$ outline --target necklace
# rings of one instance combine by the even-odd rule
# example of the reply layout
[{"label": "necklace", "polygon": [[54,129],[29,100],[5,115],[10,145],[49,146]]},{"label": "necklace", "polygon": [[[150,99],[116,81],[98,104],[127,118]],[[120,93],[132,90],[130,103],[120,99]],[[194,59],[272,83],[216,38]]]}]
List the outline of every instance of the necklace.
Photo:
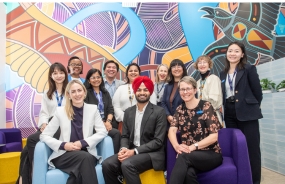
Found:
[{"label": "necklace", "polygon": [[134,96],[135,95],[131,93],[130,85],[128,83],[128,85],[129,99],[132,107],[132,103]]}]

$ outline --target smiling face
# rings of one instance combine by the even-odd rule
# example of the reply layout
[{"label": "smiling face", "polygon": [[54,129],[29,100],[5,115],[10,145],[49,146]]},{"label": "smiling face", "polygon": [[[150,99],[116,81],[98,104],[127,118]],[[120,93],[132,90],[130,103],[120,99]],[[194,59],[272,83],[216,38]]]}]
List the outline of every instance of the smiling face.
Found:
[{"label": "smiling face", "polygon": [[199,60],[197,64],[199,72],[203,74],[207,72],[210,68],[209,67],[209,62],[203,59],[200,60],[200,62]]},{"label": "smiling face", "polygon": [[174,78],[182,78],[183,72],[183,67],[179,65],[176,65],[171,67],[171,72]]},{"label": "smiling face", "polygon": [[115,78],[117,74],[117,66],[113,63],[108,63],[104,71],[105,76],[108,78]]},{"label": "smiling face", "polygon": [[57,68],[55,68],[50,77],[53,79],[56,84],[62,84],[64,81],[66,77],[64,72],[60,70]]},{"label": "smiling face", "polygon": [[78,59],[74,59],[70,61],[69,65],[70,73],[74,75],[79,76],[79,75],[82,71],[82,62]]},{"label": "smiling face", "polygon": [[145,103],[149,101],[150,97],[150,93],[148,89],[145,85],[146,84],[142,83],[141,84],[137,90],[135,94],[136,99],[138,103]]},{"label": "smiling face", "polygon": [[180,95],[183,101],[186,102],[191,101],[194,97],[195,99],[195,96],[197,89],[193,89],[195,88],[190,84],[187,83],[183,81],[181,83],[180,81],[179,89]]},{"label": "smiling face", "polygon": [[238,64],[241,60],[241,59],[244,55],[244,54],[239,46],[235,44],[229,46],[226,54],[227,60],[228,60],[230,64]]},{"label": "smiling face", "polygon": [[96,72],[94,73],[93,73],[89,79],[89,82],[93,88],[95,88],[99,87],[102,82],[102,77],[98,74],[100,73]]},{"label": "smiling face", "polygon": [[163,66],[160,66],[157,72],[158,78],[160,83],[161,82],[162,82],[166,80],[168,73],[168,71],[167,67],[166,67],[162,65]]},{"label": "smiling face", "polygon": [[67,98],[68,97],[72,100],[72,104],[77,107],[81,107],[83,105],[85,96],[86,96],[86,93],[83,88],[82,85],[81,85],[77,83],[73,83],[70,87],[70,89],[67,94]]},{"label": "smiling face", "polygon": [[129,68],[127,76],[130,82],[131,84],[135,78],[139,76],[139,71],[137,67],[137,66],[134,65]]}]

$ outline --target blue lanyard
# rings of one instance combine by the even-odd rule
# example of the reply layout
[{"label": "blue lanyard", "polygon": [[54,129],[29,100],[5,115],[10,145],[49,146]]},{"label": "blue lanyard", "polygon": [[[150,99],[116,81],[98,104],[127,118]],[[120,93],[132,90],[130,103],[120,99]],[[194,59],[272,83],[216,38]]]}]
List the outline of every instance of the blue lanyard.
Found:
[{"label": "blue lanyard", "polygon": [[61,106],[63,98],[63,95],[59,96],[61,97],[59,98],[57,90],[55,90],[56,97],[58,105],[59,106]]},{"label": "blue lanyard", "polygon": [[165,83],[166,82],[164,82],[161,88],[160,89],[159,91],[158,84],[157,82],[157,98],[159,98],[159,94],[164,87]]},{"label": "blue lanyard", "polygon": [[104,118],[104,107],[102,97],[102,92],[100,91],[98,95],[94,90],[94,93],[98,101],[98,109],[102,118]]},{"label": "blue lanyard", "polygon": [[230,88],[230,91],[233,91],[233,80],[237,72],[236,69],[233,75],[232,79],[230,79],[230,75],[228,73],[228,80]]}]

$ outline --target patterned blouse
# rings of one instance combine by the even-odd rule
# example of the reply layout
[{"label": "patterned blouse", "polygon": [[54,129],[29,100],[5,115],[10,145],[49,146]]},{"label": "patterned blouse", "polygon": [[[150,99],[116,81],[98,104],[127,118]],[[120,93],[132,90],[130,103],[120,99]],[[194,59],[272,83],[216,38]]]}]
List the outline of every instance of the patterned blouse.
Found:
[{"label": "patterned blouse", "polygon": [[[178,106],[174,115],[173,121],[170,126],[173,127],[177,127],[180,132],[182,144],[185,144],[189,146],[195,143],[200,141],[208,136],[212,133],[217,133],[221,129],[221,125],[213,108],[210,102],[206,101],[200,100],[199,104],[193,109],[188,109],[184,102],[179,106]],[[219,146],[218,141],[201,150],[212,150],[218,153],[221,153],[221,149]]]}]

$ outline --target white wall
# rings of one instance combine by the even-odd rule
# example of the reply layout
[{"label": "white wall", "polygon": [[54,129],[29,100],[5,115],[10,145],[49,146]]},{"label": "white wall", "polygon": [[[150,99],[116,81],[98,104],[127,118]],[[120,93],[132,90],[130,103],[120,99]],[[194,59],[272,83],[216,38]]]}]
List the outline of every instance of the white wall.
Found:
[{"label": "white wall", "polygon": [[5,59],[6,53],[5,55],[6,47],[6,7],[1,1],[0,3],[0,46],[0,128],[6,128],[6,106],[5,101],[6,97],[5,86]]}]

